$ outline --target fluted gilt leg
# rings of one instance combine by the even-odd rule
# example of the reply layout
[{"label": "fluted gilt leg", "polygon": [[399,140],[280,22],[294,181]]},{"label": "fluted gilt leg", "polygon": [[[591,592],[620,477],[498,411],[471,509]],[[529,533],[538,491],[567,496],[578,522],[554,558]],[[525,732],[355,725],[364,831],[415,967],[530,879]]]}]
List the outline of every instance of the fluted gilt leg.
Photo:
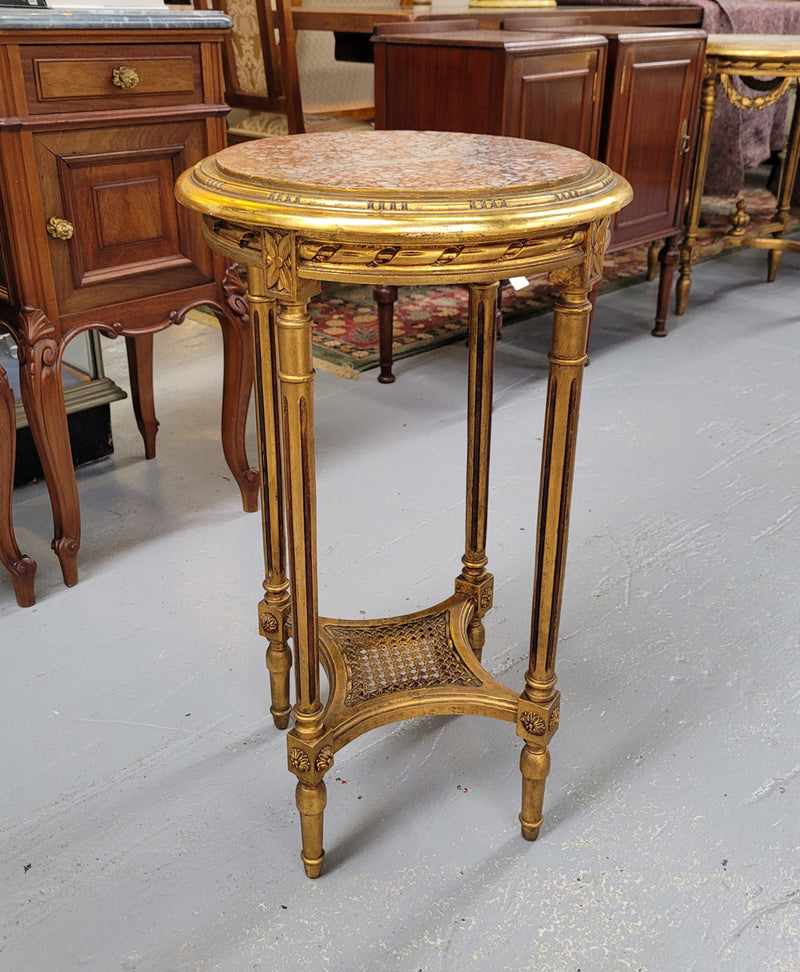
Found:
[{"label": "fluted gilt leg", "polygon": [[492,605],[493,577],[487,570],[486,542],[489,486],[489,459],[492,409],[494,360],[496,336],[496,313],[499,283],[489,284],[471,284],[469,288],[469,312],[470,324],[467,426],[466,521],[465,538],[465,552],[462,558],[463,570],[456,580],[456,592],[468,594],[475,602],[475,611],[468,630],[470,647],[480,661],[485,637],[483,617]]},{"label": "fluted gilt leg", "polygon": [[255,410],[258,433],[262,501],[261,505],[264,545],[265,579],[263,584],[265,595],[259,606],[259,631],[268,641],[266,660],[270,683],[271,712],[276,728],[284,729],[288,726],[291,710],[289,695],[289,678],[292,661],[288,644],[291,607],[287,572],[279,417],[275,349],[275,301],[267,296],[262,270],[251,266],[248,271],[248,297],[252,324],[255,371]]},{"label": "fluted gilt leg", "polygon": [[556,688],[555,662],[565,568],[570,503],[575,457],[575,448],[582,381],[585,368],[587,335],[592,307],[588,294],[602,267],[605,228],[601,223],[590,238],[586,265],[569,270],[552,272],[549,279],[556,286],[552,343],[549,358],[549,371],[542,454],[529,665],[519,703],[517,733],[525,742],[520,762],[522,777],[522,810],[520,818],[523,837],[530,840],[537,838],[541,825],[545,781],[549,767],[548,743],[558,727],[560,695]]},{"label": "fluted gilt leg", "polygon": [[700,113],[697,147],[686,215],[684,236],[681,246],[680,272],[676,288],[676,315],[682,315],[685,311],[690,293],[692,265],[694,261],[699,227],[702,196],[707,170],[712,118],[716,99],[716,73],[714,64],[707,60],[701,94]]}]

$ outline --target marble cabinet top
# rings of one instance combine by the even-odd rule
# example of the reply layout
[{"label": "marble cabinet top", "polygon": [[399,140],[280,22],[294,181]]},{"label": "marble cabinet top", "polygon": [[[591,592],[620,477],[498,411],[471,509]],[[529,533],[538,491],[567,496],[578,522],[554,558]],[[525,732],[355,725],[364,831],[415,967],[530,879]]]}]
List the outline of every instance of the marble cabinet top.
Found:
[{"label": "marble cabinet top", "polygon": [[227,15],[213,11],[182,11],[150,9],[142,10],[86,8],[82,9],[21,9],[14,10],[6,9],[0,11],[0,33],[8,30],[105,29],[229,29],[232,22]]}]

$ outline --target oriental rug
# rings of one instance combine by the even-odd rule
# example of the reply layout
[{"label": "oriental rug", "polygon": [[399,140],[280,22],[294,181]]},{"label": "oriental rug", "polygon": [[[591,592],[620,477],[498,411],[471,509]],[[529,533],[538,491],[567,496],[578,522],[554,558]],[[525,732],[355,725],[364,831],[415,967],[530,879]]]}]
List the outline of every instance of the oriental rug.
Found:
[{"label": "oriental rug", "polygon": [[[378,319],[371,286],[326,284],[312,303],[314,353],[317,366],[351,378],[378,365]],[[467,287],[455,286],[416,286],[400,288],[394,311],[393,357],[395,361],[464,338],[467,332]],[[550,310],[552,290],[545,277],[533,278],[521,291],[505,284],[501,297],[504,326],[517,320],[530,318]],[[647,245],[634,248],[607,253],[601,293],[645,280],[647,273]],[[764,188],[756,186],[744,189],[748,212],[754,224],[769,222],[775,207],[775,197]],[[736,200],[707,197],[703,202],[703,219],[706,225],[725,225]],[[700,259],[710,259],[724,252],[719,244],[704,246]],[[654,311],[657,282],[653,281]]]}]

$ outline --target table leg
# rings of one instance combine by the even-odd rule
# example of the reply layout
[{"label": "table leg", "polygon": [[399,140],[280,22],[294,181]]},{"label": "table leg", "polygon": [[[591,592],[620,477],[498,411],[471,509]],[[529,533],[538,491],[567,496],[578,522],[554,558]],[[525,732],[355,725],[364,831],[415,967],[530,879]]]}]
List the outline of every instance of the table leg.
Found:
[{"label": "table leg", "polygon": [[492,605],[493,577],[487,570],[486,541],[489,486],[489,466],[495,344],[497,335],[496,312],[499,283],[489,284],[470,284],[469,289],[469,315],[470,329],[467,426],[467,459],[465,552],[462,558],[463,569],[456,581],[456,593],[467,593],[475,602],[475,611],[468,628],[469,644],[479,661],[485,640],[483,617]]},{"label": "table leg", "polygon": [[290,716],[289,681],[291,654],[287,644],[290,633],[291,607],[286,561],[286,539],[282,488],[283,476],[280,446],[280,410],[278,404],[277,373],[275,355],[275,301],[266,295],[263,271],[251,267],[248,271],[248,297],[252,330],[255,367],[255,410],[258,434],[260,468],[262,487],[262,521],[264,544],[265,579],[263,584],[265,595],[259,606],[259,630],[268,640],[266,663],[270,679],[271,712],[277,729],[287,728]]},{"label": "table leg", "polygon": [[651,334],[657,337],[667,336],[666,323],[668,314],[670,297],[675,269],[680,253],[678,245],[681,236],[676,234],[666,239],[658,254],[658,260],[660,267],[659,281],[655,321]]},{"label": "table leg", "polygon": [[146,459],[153,459],[156,454],[155,440],[159,424],[155,414],[153,386],[153,333],[141,333],[125,337],[133,409],[136,423],[144,442]]},{"label": "table leg", "polygon": [[[792,192],[794,188],[800,156],[800,93],[795,86],[795,101],[788,143],[785,158],[781,170],[775,221],[781,223],[782,229],[774,234],[774,238],[782,238],[788,226]],[[768,282],[774,282],[781,262],[782,250],[778,249],[771,249],[768,253]]]},{"label": "table leg", "polygon": [[685,312],[691,285],[691,274],[698,234],[702,196],[707,170],[711,128],[716,99],[716,71],[714,65],[707,60],[702,88],[700,106],[700,117],[696,155],[691,180],[684,235],[681,248],[680,273],[676,290],[676,314],[681,315]]},{"label": "table leg", "polygon": [[398,288],[393,285],[377,285],[373,290],[373,298],[376,304],[378,320],[380,373],[377,380],[381,383],[392,383],[396,380],[392,370],[393,364],[393,331],[394,309],[398,294]]},{"label": "table leg", "polygon": [[520,763],[522,778],[522,811],[520,815],[522,835],[529,840],[537,839],[541,825],[544,790],[550,762],[547,745],[558,724],[559,712],[559,694],[556,690],[555,662],[566,555],[569,515],[581,387],[586,357],[585,349],[591,309],[584,267],[551,273],[550,279],[555,285],[553,336],[551,347],[542,458],[531,635],[530,660],[522,696],[521,723],[526,732]]},{"label": "table leg", "polygon": [[17,602],[20,607],[32,606],[35,602],[34,583],[36,564],[30,557],[22,554],[17,545],[12,524],[12,511],[16,437],[16,426],[14,398],[5,370],[0,365],[0,561],[7,569],[11,576]]},{"label": "table leg", "polygon": [[326,788],[323,778],[333,761],[333,752],[325,731],[320,693],[320,647],[319,643],[313,388],[312,323],[308,310],[309,292],[292,301],[279,301],[276,317],[279,385],[290,570],[296,699],[293,710],[294,724],[287,737],[289,768],[298,778],[296,802],[301,822],[302,846],[301,858],[307,875],[312,878],[320,876],[323,860],[323,813],[326,801]]},{"label": "table leg", "polygon": [[223,371],[221,439],[225,459],[240,489],[244,512],[255,512],[258,508],[258,496],[259,488],[257,471],[249,466],[245,446],[247,418],[254,373],[252,341],[248,320],[237,312],[239,301],[228,299],[228,310],[224,306],[218,314],[223,340]]},{"label": "table leg", "polygon": [[60,562],[64,584],[74,586],[78,581],[77,558],[80,545],[80,513],[78,493],[72,458],[61,375],[61,349],[55,338],[52,326],[41,310],[27,307],[20,311],[23,335],[17,335],[20,364],[20,390],[31,432],[47,485],[53,514],[54,536],[52,547]]}]

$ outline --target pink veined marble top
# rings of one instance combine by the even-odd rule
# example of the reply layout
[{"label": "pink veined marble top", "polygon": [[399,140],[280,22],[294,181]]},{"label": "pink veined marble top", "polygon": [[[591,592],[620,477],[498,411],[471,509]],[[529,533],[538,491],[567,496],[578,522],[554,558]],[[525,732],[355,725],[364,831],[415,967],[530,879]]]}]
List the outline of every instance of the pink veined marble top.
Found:
[{"label": "pink veined marble top", "polygon": [[585,155],[565,147],[521,139],[487,135],[429,132],[380,131],[376,132],[336,132],[270,137],[229,147],[216,155],[217,167],[229,176],[268,186],[314,189],[341,189],[354,192],[393,191],[400,194],[466,193],[553,186],[571,181],[589,172],[593,164]]}]

